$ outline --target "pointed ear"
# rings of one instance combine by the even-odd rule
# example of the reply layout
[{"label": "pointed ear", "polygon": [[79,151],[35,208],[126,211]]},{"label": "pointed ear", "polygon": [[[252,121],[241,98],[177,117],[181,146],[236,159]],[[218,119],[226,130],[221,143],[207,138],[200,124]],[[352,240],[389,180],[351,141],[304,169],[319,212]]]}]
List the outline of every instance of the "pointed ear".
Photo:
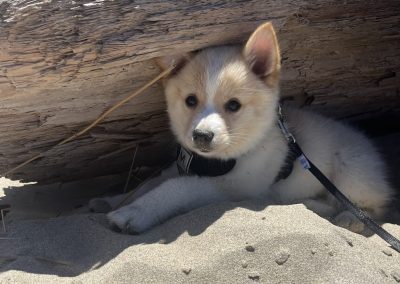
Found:
[{"label": "pointed ear", "polygon": [[174,69],[171,73],[172,75],[177,73],[188,61],[192,56],[192,53],[182,53],[184,54],[167,55],[169,56],[159,57],[155,59],[155,60],[158,66],[163,70],[165,70],[175,65]]},{"label": "pointed ear", "polygon": [[245,59],[254,73],[261,78],[265,78],[270,75],[274,74],[278,75],[280,70],[280,53],[278,44],[275,32],[272,24],[269,22],[258,27],[253,33],[250,37],[245,46],[243,51],[243,55]]}]

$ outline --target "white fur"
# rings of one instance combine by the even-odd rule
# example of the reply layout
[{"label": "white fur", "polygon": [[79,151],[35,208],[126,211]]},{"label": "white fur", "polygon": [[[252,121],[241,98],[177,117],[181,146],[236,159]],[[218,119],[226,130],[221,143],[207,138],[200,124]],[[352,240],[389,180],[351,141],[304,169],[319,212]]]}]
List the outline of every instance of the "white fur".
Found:
[{"label": "white fur", "polygon": [[[141,232],[154,226],[177,214],[208,204],[225,200],[261,199],[281,204],[304,202],[310,209],[323,216],[332,216],[338,214],[335,221],[339,224],[356,231],[362,230],[357,221],[341,208],[318,181],[296,161],[292,172],[289,177],[276,183],[274,180],[283,164],[288,150],[287,143],[276,122],[276,109],[279,95],[277,87],[271,87],[260,80],[252,73],[238,54],[238,49],[221,47],[205,50],[186,65],[179,75],[170,79],[166,86],[167,100],[172,129],[180,143],[196,151],[191,140],[191,133],[195,127],[205,128],[216,133],[215,146],[211,152],[198,154],[222,158],[236,157],[236,164],[233,170],[224,176],[214,177],[178,176],[177,172],[172,170],[153,181],[154,189],[145,194],[128,205],[110,213],[108,217],[111,223],[128,232]],[[372,144],[360,133],[351,128],[327,118],[301,110],[285,108],[284,113],[290,128],[305,153],[316,166],[346,195],[355,203],[376,217],[382,216],[393,194],[386,181],[384,164]],[[244,102],[247,96],[258,96],[258,101],[249,101],[238,114],[226,114],[221,106],[217,102],[218,96],[229,96],[239,92]],[[187,93],[202,93],[203,105],[199,105],[187,128],[185,122],[193,110],[185,108],[184,97],[176,95],[183,90]],[[247,121],[246,127],[241,127],[235,143],[234,135],[227,130],[234,130],[239,121]],[[233,120],[229,115],[239,117]],[[263,111],[259,114],[260,103]],[[239,86],[235,90],[231,85]],[[278,50],[269,48],[270,52]]]},{"label": "white fur", "polygon": [[[277,203],[287,204],[305,201],[305,204],[327,192],[312,175],[301,167],[300,163],[296,162],[292,173],[288,178],[273,185],[274,179],[280,168],[286,153],[286,143],[279,129],[275,127],[269,131],[262,143],[254,146],[252,150],[238,158],[235,168],[226,175],[214,178],[184,177],[179,177],[168,180],[131,204],[109,214],[109,218],[111,222],[124,229],[129,225],[128,232],[141,232],[177,214],[214,202],[225,200],[238,200],[263,197],[268,200],[272,200]],[[379,216],[393,193],[385,180],[384,166],[376,151],[369,141],[359,133],[336,122],[317,115],[297,110],[288,110],[287,116],[290,126],[296,129],[295,134],[297,140],[308,157],[354,202],[359,206]],[[358,231],[363,229],[355,226],[348,214],[341,214],[347,220],[338,218],[337,223]],[[308,206],[313,210],[317,210],[322,216],[327,208],[319,204],[319,206]],[[336,212],[340,211],[335,204]]]}]

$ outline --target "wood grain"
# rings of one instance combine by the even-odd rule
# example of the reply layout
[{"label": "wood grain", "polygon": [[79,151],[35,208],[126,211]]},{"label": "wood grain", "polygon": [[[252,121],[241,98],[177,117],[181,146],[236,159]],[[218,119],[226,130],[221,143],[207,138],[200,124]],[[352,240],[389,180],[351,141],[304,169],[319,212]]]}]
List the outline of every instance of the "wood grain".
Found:
[{"label": "wood grain", "polygon": [[[338,118],[357,118],[400,110],[400,6],[397,1],[263,1],[259,0],[247,1],[72,1],[2,0],[0,4],[0,173],[48,148],[92,121],[114,103],[139,87],[159,72],[152,62],[154,57],[216,45],[242,42],[256,26],[271,19],[277,30],[283,56],[283,68],[282,93],[309,107]],[[13,177],[37,181],[69,180],[106,174],[127,170],[131,156],[132,147],[138,143],[142,144],[139,162],[150,166],[158,164],[171,154],[173,139],[169,133],[164,101],[160,86],[156,86],[122,108],[88,135],[58,148],[46,157],[19,170]]]}]

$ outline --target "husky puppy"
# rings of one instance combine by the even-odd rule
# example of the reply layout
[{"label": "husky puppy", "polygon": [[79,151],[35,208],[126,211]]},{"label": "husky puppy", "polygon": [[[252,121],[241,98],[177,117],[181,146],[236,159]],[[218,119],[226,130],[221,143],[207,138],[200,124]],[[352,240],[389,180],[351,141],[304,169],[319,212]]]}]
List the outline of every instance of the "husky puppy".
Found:
[{"label": "husky puppy", "polygon": [[[152,189],[128,205],[108,214],[108,219],[112,224],[129,233],[140,233],[178,214],[209,204],[228,200],[261,199],[279,204],[303,203],[310,209],[324,217],[331,217],[335,223],[356,232],[363,231],[363,225],[349,212],[342,209],[319,182],[295,160],[287,166],[287,158],[290,152],[287,142],[277,123],[277,108],[279,100],[280,53],[275,32],[270,22],[257,28],[243,48],[228,46],[208,48],[195,54],[182,54],[177,56],[161,58],[158,64],[165,69],[174,64],[178,65],[175,71],[164,83],[171,128],[178,141],[188,154],[192,153],[198,158],[213,161],[225,166],[229,164],[228,169],[221,174],[179,175],[176,165],[167,170],[159,177],[151,181],[146,186]],[[384,163],[372,144],[359,132],[333,120],[303,110],[284,107],[283,111],[289,128],[307,156],[348,198],[375,218],[381,218],[393,196],[393,191],[387,184]],[[291,169],[286,177],[277,178],[285,165]]]}]

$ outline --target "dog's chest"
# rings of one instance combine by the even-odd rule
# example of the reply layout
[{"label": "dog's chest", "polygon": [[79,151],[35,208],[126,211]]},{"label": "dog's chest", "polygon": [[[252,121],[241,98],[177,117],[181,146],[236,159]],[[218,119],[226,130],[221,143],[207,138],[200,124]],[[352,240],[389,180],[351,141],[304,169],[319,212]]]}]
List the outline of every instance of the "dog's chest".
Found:
[{"label": "dog's chest", "polygon": [[280,145],[278,144],[268,147],[262,145],[236,160],[236,165],[232,171],[225,175],[218,178],[221,187],[235,197],[240,198],[246,197],[253,198],[268,194],[268,190],[273,183],[281,167],[286,155],[287,147],[285,144]]}]

